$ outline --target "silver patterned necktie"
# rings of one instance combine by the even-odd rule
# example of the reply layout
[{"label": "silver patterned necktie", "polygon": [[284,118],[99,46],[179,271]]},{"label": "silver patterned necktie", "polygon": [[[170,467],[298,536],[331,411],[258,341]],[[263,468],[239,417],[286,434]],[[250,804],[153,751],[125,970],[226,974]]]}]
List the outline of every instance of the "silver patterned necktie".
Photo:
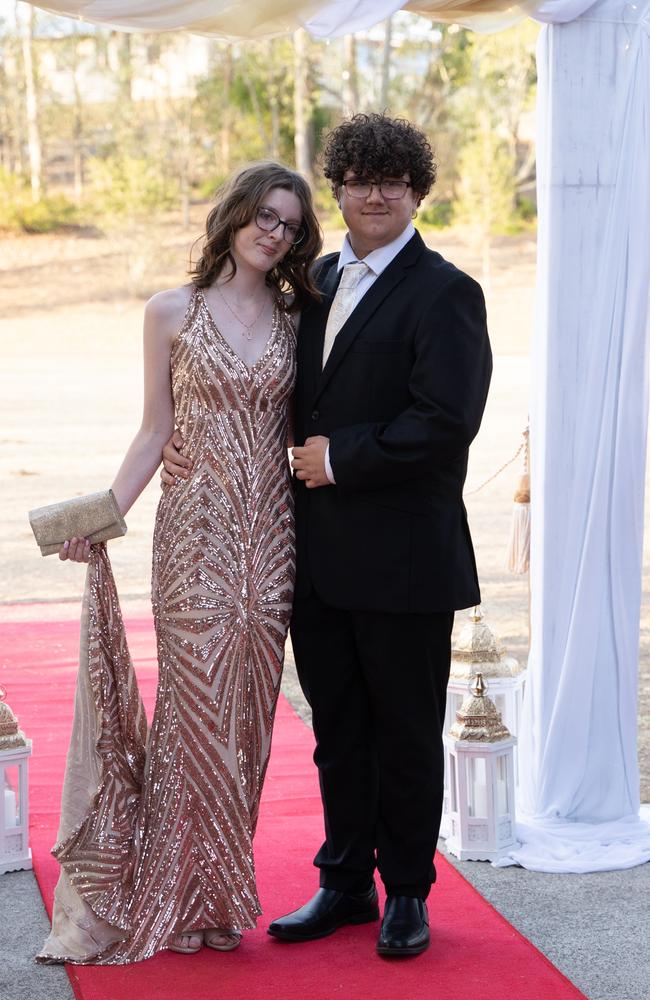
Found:
[{"label": "silver patterned necktie", "polygon": [[344,266],[339,284],[329,312],[325,334],[322,363],[324,368],[338,333],[355,307],[359,282],[369,269],[365,262],[357,261]]}]

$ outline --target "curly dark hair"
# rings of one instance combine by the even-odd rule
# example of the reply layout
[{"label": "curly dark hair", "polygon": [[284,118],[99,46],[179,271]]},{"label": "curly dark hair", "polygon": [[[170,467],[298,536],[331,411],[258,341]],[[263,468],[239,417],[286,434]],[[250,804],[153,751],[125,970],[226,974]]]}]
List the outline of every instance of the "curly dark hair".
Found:
[{"label": "curly dark hair", "polygon": [[314,211],[312,195],[307,181],[294,170],[273,161],[261,161],[245,167],[231,177],[217,193],[216,204],[208,215],[204,234],[199,260],[190,265],[189,274],[194,285],[203,288],[210,286],[225,268],[229,271],[228,281],[234,277],[236,265],[231,249],[235,232],[249,223],[270,190],[278,188],[294,192],[301,203],[302,221],[306,236],[300,243],[292,247],[285,257],[267,274],[266,283],[280,293],[288,291],[294,295],[290,310],[303,309],[311,301],[321,299],[310,269],[322,249],[322,233]]},{"label": "curly dark hair", "polygon": [[335,194],[342,183],[346,171],[351,170],[360,175],[372,178],[397,177],[408,172],[413,190],[422,197],[426,196],[433,185],[436,177],[436,165],[432,149],[424,133],[405,120],[392,118],[384,114],[373,113],[368,115],[359,113],[344,121],[331,131],[327,137],[321,159],[324,175],[330,181]]}]

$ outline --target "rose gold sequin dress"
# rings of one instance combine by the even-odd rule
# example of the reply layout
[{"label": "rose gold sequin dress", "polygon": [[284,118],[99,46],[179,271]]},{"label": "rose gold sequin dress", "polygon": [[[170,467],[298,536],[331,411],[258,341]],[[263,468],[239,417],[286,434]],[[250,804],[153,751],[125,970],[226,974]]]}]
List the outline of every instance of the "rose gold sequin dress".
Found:
[{"label": "rose gold sequin dress", "polygon": [[52,931],[38,960],[119,964],[141,960],[166,947],[175,934],[205,928],[252,928],[260,911],[256,888],[252,844],[269,750],[293,591],[294,549],[291,484],[287,453],[287,409],[295,378],[295,335],[290,316],[277,304],[266,349],[250,369],[217,330],[201,291],[194,289],[182,329],[172,345],[171,368],[176,420],[194,462],[191,479],[164,491],[156,517],[153,552],[153,604],[159,659],[159,681],[155,714],[149,735],[126,643],[118,601],[105,546],[93,547],[84,601],[81,658],[73,730],[64,786],[59,840],[53,851],[62,868],[56,892]]}]

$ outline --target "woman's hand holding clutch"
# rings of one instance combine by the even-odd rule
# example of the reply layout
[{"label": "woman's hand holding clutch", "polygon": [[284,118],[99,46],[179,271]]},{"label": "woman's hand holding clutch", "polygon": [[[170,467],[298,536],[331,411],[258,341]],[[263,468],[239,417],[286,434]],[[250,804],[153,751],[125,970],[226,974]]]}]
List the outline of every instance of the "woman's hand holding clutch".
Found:
[{"label": "woman's hand holding clutch", "polygon": [[59,550],[59,559],[63,561],[69,560],[79,562],[88,563],[90,558],[90,551],[91,545],[88,539],[74,537],[70,540],[66,540],[61,546]]},{"label": "woman's hand holding clutch", "polygon": [[75,498],[29,511],[29,518],[36,540],[43,556],[58,553],[60,559],[88,563],[91,545],[124,535],[128,529],[111,489]]}]

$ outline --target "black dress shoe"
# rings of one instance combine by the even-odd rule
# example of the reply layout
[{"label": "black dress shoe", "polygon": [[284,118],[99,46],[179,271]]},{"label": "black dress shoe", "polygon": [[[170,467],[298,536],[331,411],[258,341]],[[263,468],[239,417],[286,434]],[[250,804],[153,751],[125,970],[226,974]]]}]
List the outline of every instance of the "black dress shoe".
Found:
[{"label": "black dress shoe", "polygon": [[427,909],[423,900],[404,896],[388,896],[376,951],[381,955],[400,957],[418,955],[429,946],[429,930]]},{"label": "black dress shoe", "polygon": [[330,935],[340,927],[350,924],[360,924],[377,920],[379,916],[377,893],[374,883],[370,889],[362,893],[344,893],[333,889],[320,888],[313,898],[300,908],[293,912],[272,922],[267,930],[269,934],[282,940],[290,942],[310,941]]}]

